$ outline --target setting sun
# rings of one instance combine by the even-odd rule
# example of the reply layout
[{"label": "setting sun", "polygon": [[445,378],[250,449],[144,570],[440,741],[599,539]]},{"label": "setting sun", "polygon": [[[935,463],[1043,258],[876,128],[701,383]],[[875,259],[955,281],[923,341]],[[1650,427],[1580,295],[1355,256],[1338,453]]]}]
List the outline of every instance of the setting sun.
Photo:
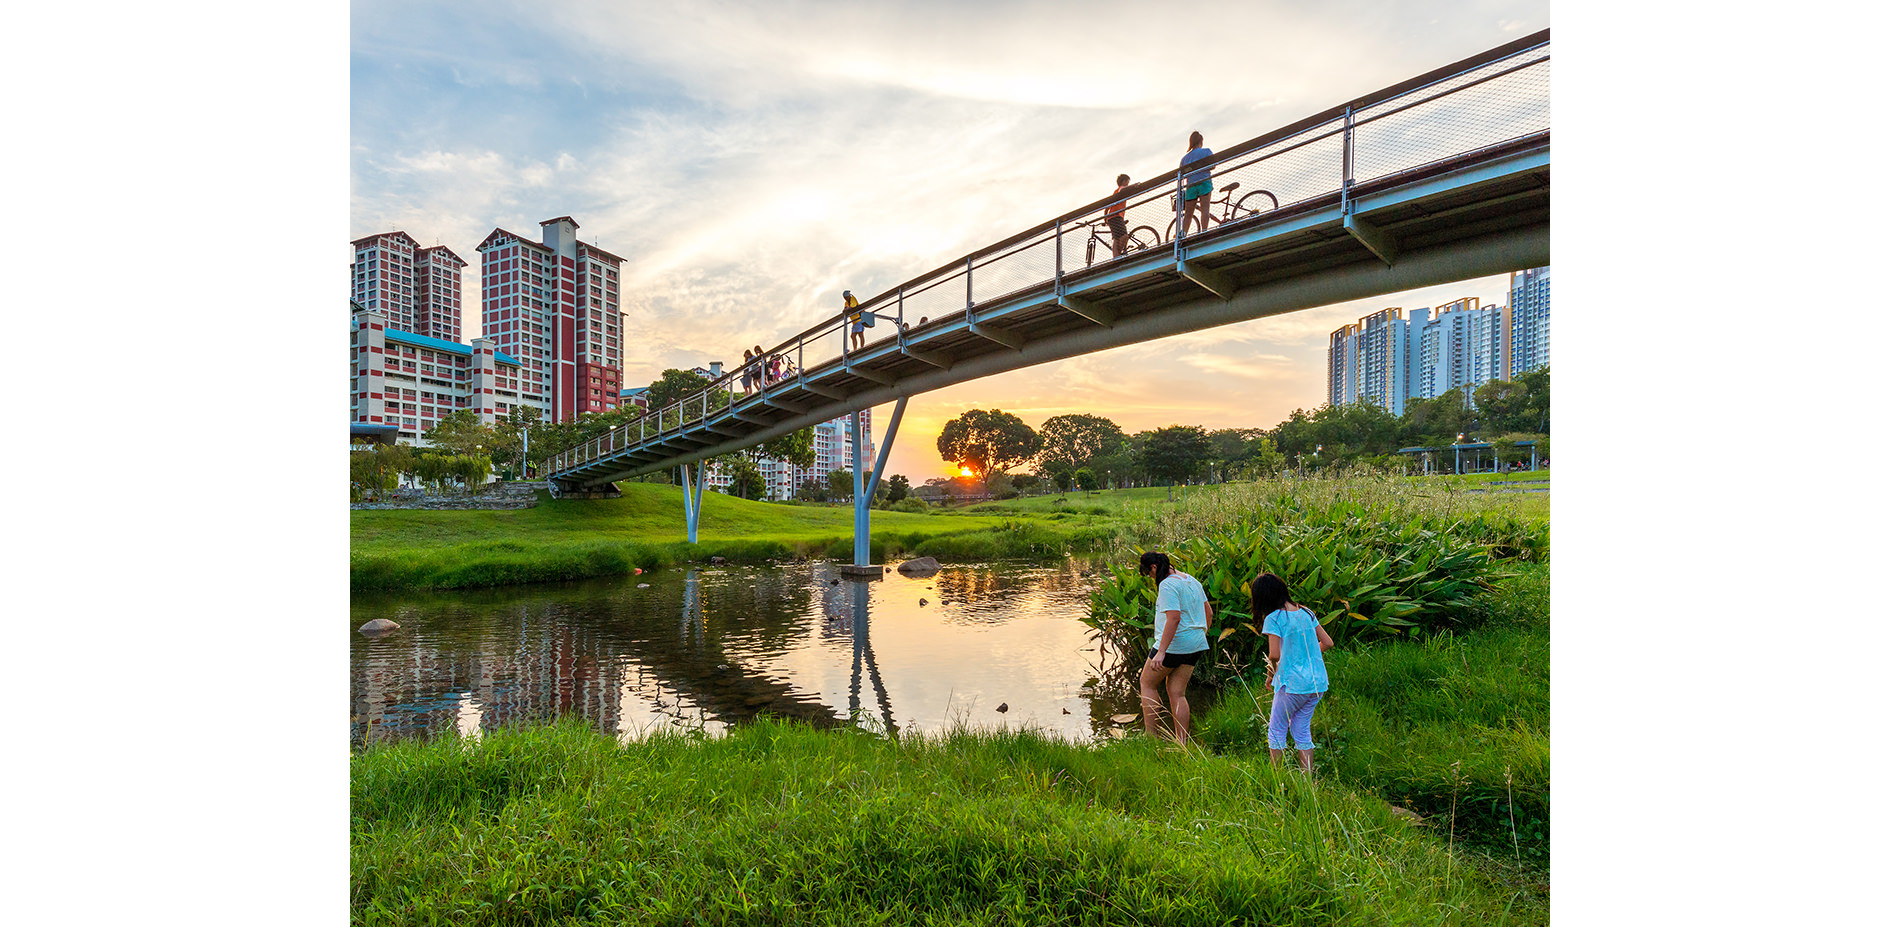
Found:
[{"label": "setting sun", "polygon": [[973,471],[967,467],[962,467],[959,474],[964,477],[969,477],[973,475]]}]

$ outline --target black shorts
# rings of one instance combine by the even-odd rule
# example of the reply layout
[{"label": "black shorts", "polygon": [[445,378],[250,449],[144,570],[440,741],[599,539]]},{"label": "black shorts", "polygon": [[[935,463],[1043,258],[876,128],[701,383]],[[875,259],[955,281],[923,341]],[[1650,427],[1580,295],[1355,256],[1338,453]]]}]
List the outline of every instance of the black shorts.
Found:
[{"label": "black shorts", "polygon": [[1126,237],[1127,233],[1127,225],[1124,217],[1119,215],[1107,217],[1107,223],[1113,235],[1120,237]]},{"label": "black shorts", "polygon": [[[1163,654],[1163,668],[1170,669],[1183,665],[1195,665],[1200,658],[1209,651],[1205,650],[1181,654]],[[1157,651],[1151,648],[1150,661],[1154,657]]]}]

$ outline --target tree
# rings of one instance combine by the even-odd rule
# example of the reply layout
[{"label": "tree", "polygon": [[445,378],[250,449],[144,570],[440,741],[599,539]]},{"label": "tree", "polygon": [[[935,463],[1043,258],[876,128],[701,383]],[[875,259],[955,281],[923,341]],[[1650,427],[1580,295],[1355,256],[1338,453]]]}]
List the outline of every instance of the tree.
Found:
[{"label": "tree", "polygon": [[829,501],[828,491],[826,486],[815,478],[808,478],[795,490],[794,497],[802,501],[819,502]]},{"label": "tree", "polygon": [[1050,417],[1038,432],[1040,449],[1036,459],[1038,473],[1064,487],[1069,485],[1074,471],[1087,465],[1100,455],[1118,450],[1127,438],[1118,425],[1106,418],[1085,414],[1067,414]]},{"label": "tree", "polygon": [[1206,473],[1206,464],[1211,455],[1211,444],[1202,426],[1175,425],[1143,433],[1136,460],[1155,479],[1184,483]]},{"label": "tree", "polygon": [[1549,382],[1548,367],[1538,367],[1520,374],[1512,380],[1492,380],[1478,386],[1472,392],[1471,397],[1479,432],[1488,438],[1509,432],[1536,433],[1547,429],[1549,414]]},{"label": "tree", "polygon": [[1096,473],[1091,468],[1083,467],[1074,471],[1073,478],[1076,486],[1080,489],[1086,491],[1091,491],[1099,488],[1098,478]]},{"label": "tree", "polygon": [[1122,447],[1111,453],[1102,454],[1090,462],[1088,468],[1096,474],[1098,488],[1112,488],[1116,486],[1129,484],[1140,475],[1140,469],[1132,452],[1133,445],[1132,440],[1122,442]]},{"label": "tree", "polygon": [[423,435],[431,447],[447,454],[462,456],[472,456],[484,453],[486,448],[495,448],[499,443],[493,429],[481,422],[476,412],[467,408],[449,413]]},{"label": "tree", "polygon": [[698,393],[710,386],[710,380],[691,371],[670,368],[663,371],[660,377],[649,385],[647,395],[647,410],[658,412],[679,400]]},{"label": "tree", "polygon": [[900,474],[891,476],[888,481],[888,492],[887,501],[893,503],[901,501],[910,495],[910,485],[907,477]]},{"label": "tree", "polygon": [[1233,428],[1214,431],[1209,433],[1212,458],[1223,480],[1234,478],[1259,462],[1260,442],[1269,432],[1258,428]]},{"label": "tree", "polygon": [[828,472],[827,477],[827,493],[829,501],[855,501],[855,494],[854,480],[851,473],[847,470],[841,468]]},{"label": "tree", "polygon": [[997,471],[990,474],[984,481],[985,490],[991,498],[1000,499],[1014,498],[1019,494],[1014,487],[1011,475],[1001,471]]},{"label": "tree", "polygon": [[943,460],[968,467],[980,480],[997,471],[1004,471],[1033,457],[1039,448],[1037,433],[1017,416],[995,409],[986,411],[972,409],[945,425],[937,440],[937,446]]},{"label": "tree", "polygon": [[815,463],[814,427],[806,427],[763,443],[753,449],[754,457],[786,460],[796,467],[809,468]]},{"label": "tree", "polygon": [[492,427],[495,444],[489,451],[490,459],[496,464],[506,467],[516,479],[524,478],[526,462],[522,460],[523,441],[522,436],[525,431],[532,434],[532,427],[540,422],[542,411],[537,407],[522,404],[518,404],[510,409],[508,415],[498,420]]},{"label": "tree", "polygon": [[744,453],[733,453],[716,458],[719,463],[731,476],[730,494],[743,499],[759,499],[766,490],[766,482],[751,457]]}]

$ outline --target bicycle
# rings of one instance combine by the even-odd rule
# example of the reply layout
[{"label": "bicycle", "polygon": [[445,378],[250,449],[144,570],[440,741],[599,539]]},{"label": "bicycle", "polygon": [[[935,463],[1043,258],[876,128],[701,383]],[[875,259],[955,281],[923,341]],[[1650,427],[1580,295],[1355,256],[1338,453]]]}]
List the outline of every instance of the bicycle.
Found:
[{"label": "bicycle", "polygon": [[[1076,228],[1089,228],[1090,236],[1085,245],[1085,266],[1091,266],[1095,257],[1098,243],[1109,255],[1113,255],[1113,239],[1105,218],[1078,220]],[[1143,225],[1129,229],[1125,243],[1123,256],[1131,252],[1157,246],[1162,239],[1152,227]]]},{"label": "bicycle", "polygon": [[[1220,188],[1221,199],[1210,202],[1207,217],[1209,227],[1275,210],[1278,206],[1277,198],[1269,190],[1261,189],[1251,191],[1236,201],[1232,201],[1232,194],[1240,185],[1237,181]],[[1181,217],[1170,221],[1166,237],[1160,240],[1174,240]],[[1171,208],[1177,205],[1175,198],[1171,198]],[[1206,231],[1205,227],[1196,231]]]}]

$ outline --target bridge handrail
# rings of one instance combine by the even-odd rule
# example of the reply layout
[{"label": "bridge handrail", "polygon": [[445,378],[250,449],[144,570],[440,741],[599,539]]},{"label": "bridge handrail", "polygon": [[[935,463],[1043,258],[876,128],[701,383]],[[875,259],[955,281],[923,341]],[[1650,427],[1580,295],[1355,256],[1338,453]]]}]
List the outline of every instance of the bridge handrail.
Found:
[{"label": "bridge handrail", "polygon": [[[1321,184],[1297,175],[1302,165],[1290,163],[1277,177],[1282,183],[1278,212],[1334,199],[1349,200],[1354,186],[1482,150],[1548,129],[1548,90],[1516,102],[1529,104],[1524,116],[1534,121],[1541,103],[1542,123],[1506,117],[1506,128],[1520,128],[1517,135],[1492,134],[1485,142],[1461,146],[1438,144],[1425,159],[1381,165],[1365,178],[1355,177],[1367,127],[1548,64],[1548,28],[1333,107],[1227,148],[1195,166],[1217,177],[1241,177],[1241,195],[1256,184],[1245,179],[1248,172],[1277,159],[1319,158],[1332,163],[1332,178]],[[909,343],[905,303],[936,291],[939,302],[948,294],[939,289],[960,281],[966,289],[956,306],[936,317],[968,316],[976,305],[1064,277],[1064,227],[1083,217],[1095,216],[1114,201],[1124,202],[1129,227],[1181,216],[1177,203],[1163,203],[1183,189],[1187,168],[1176,168],[1007,237],[861,301],[859,311],[891,322],[901,345]],[[637,429],[637,442],[702,421],[746,397],[737,390],[748,365],[741,363],[696,392],[544,461],[542,472],[553,476],[630,446],[628,434]],[[841,311],[765,351],[792,360],[786,377],[760,388],[766,394],[801,378],[814,364],[805,356],[808,345],[821,347],[820,365],[840,356],[849,367],[848,316]],[[979,271],[1001,266],[1007,259],[1053,244],[1055,254],[1031,268],[1037,275],[977,299],[974,284]],[[1071,229],[1067,239],[1079,249],[1089,236],[1086,230]],[[821,346],[834,333],[840,338],[836,356]],[[713,397],[722,393],[729,399],[715,404]],[[1507,88],[1504,109],[1510,111]]]}]

